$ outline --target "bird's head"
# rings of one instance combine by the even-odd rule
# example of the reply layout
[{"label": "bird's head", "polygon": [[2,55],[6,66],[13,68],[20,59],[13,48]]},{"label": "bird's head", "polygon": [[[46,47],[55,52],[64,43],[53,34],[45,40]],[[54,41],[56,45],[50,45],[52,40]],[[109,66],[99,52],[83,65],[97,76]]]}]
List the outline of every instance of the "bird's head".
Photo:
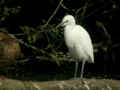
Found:
[{"label": "bird's head", "polygon": [[71,15],[67,15],[63,18],[62,23],[63,26],[70,25],[74,25],[75,23],[75,18]]},{"label": "bird's head", "polygon": [[65,18],[62,19],[62,21],[57,27],[61,26],[65,27],[63,26],[71,25],[75,25],[75,18],[71,15],[67,15],[63,17]]}]

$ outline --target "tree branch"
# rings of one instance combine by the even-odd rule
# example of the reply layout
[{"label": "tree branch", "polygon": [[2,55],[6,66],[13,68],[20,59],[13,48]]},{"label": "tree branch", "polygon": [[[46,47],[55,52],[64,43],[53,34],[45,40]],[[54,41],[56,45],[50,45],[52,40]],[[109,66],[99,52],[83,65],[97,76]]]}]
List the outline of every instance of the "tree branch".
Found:
[{"label": "tree branch", "polygon": [[55,15],[60,7],[62,2],[64,1],[62,0],[60,0],[60,1],[57,7],[53,13],[49,18],[45,25],[43,25],[43,28],[46,27]]}]

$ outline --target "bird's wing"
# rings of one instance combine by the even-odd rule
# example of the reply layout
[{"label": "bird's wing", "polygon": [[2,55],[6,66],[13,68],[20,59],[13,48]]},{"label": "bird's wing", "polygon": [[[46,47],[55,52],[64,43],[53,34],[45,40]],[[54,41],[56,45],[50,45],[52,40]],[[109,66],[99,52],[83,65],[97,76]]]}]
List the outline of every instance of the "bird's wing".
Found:
[{"label": "bird's wing", "polygon": [[[78,25],[78,27],[77,25],[75,29],[74,27],[76,35],[74,35],[76,40],[74,40],[75,42],[74,43],[76,44],[73,44],[78,46],[76,46],[78,51],[80,48],[80,50],[82,50],[84,55],[85,53],[91,61],[92,62],[94,62],[93,49],[92,42],[90,37],[87,31],[82,27]],[[80,52],[81,51],[79,51],[79,52]],[[79,48],[79,49],[78,49],[78,48]]]}]

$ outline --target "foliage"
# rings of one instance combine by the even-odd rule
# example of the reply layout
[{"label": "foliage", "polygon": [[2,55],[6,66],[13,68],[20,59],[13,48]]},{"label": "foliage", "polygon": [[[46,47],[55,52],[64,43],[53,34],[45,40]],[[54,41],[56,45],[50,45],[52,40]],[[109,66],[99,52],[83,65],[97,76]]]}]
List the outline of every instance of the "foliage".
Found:
[{"label": "foliage", "polygon": [[[0,4],[0,31],[3,32],[7,32],[17,37],[17,39],[21,44],[22,49],[23,47],[23,52],[26,58],[28,58],[32,57],[36,60],[37,59],[38,61],[43,60],[47,58],[47,60],[56,61],[59,65],[59,59],[61,62],[61,57],[64,61],[63,57],[67,59],[68,59],[70,54],[66,55],[67,50],[65,45],[64,42],[63,33],[62,29],[56,29],[56,25],[60,23],[62,16],[66,14],[67,13],[69,13],[75,16],[78,24],[80,24],[86,28],[86,29],[90,34],[94,44],[95,50],[94,48],[95,53],[95,57],[98,58],[102,56],[106,53],[106,56],[104,58],[99,58],[101,59],[106,62],[108,59],[112,62],[116,62],[114,58],[115,54],[119,54],[115,51],[115,47],[119,49],[119,40],[120,42],[119,36],[114,29],[117,29],[116,21],[118,21],[120,8],[119,7],[119,1],[109,0],[110,1],[100,0],[96,1],[88,0],[75,0],[77,1],[71,0],[57,0],[59,1],[51,0],[47,0],[48,4],[54,7],[50,8],[44,8],[45,6],[44,5],[40,6],[39,6],[37,1],[29,1],[32,3],[28,3],[30,2],[25,0],[21,0],[18,2],[14,1],[16,0],[8,1],[2,0]],[[48,14],[48,10],[53,11],[53,13]],[[43,10],[45,11],[41,10],[41,9],[45,9]],[[113,52],[115,53],[110,53]],[[45,58],[40,58],[43,57]]]}]

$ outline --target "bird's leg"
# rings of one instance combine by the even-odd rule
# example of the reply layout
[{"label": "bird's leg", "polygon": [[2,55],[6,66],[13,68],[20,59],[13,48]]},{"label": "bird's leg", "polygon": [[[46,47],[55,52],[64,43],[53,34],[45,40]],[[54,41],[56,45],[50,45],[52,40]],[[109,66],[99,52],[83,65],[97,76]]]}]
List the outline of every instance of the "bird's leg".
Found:
[{"label": "bird's leg", "polygon": [[81,73],[80,77],[82,81],[83,78],[84,68],[85,64],[85,60],[83,60],[82,63]]},{"label": "bird's leg", "polygon": [[75,64],[75,70],[74,74],[74,78],[75,80],[77,76],[78,66],[78,61],[76,61]]}]

